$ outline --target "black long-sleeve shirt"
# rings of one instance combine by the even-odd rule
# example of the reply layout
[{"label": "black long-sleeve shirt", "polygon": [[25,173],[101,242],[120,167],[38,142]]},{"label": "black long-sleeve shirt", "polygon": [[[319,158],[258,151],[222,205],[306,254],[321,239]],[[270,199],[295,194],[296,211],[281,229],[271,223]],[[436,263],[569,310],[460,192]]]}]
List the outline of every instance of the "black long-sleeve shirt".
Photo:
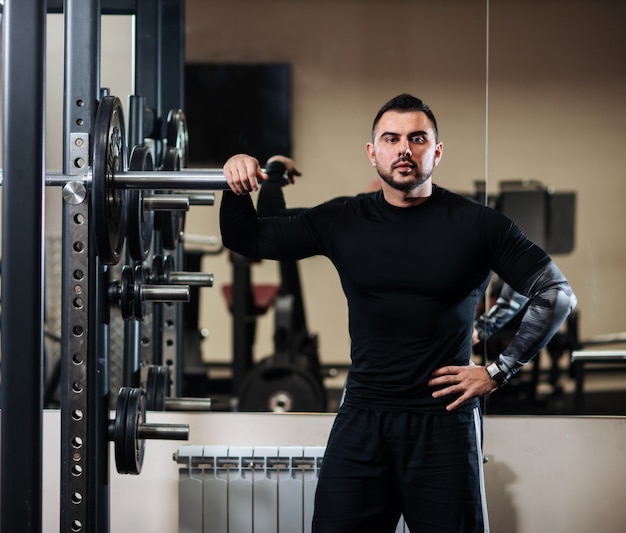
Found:
[{"label": "black long-sleeve shirt", "polygon": [[[575,298],[567,282],[544,251],[527,239],[515,224],[503,214],[434,185],[432,196],[421,205],[400,209],[387,203],[380,192],[338,202],[329,202],[288,217],[258,218],[249,196],[237,196],[229,191],[223,193],[220,215],[222,238],[225,246],[239,253],[253,257],[282,260],[296,260],[315,255],[326,255],[337,269],[348,302],[352,365],[349,373],[345,403],[356,407],[397,411],[404,410],[444,412],[450,398],[433,399],[427,383],[434,370],[445,365],[468,365],[470,357],[472,329],[477,305],[492,270],[518,292],[530,297],[528,318],[511,344],[499,358],[500,366],[511,376],[545,345],[575,304]],[[467,409],[478,405],[476,399],[461,407]],[[281,170],[267,165],[270,174]]]}]

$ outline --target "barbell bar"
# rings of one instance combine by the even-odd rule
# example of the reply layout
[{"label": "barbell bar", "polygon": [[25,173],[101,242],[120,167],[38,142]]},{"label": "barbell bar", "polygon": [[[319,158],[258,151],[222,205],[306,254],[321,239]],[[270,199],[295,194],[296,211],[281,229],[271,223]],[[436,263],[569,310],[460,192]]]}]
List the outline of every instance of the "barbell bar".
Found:
[{"label": "barbell bar", "polygon": [[[177,190],[188,189],[192,191],[209,191],[226,190],[230,188],[224,175],[223,169],[215,169],[205,168],[203,169],[182,169],[178,171],[152,170],[133,171],[129,170],[117,172],[109,185],[114,189],[131,190]],[[93,180],[93,171],[89,170],[86,174],[79,176],[66,174],[56,170],[47,170],[45,174],[45,185],[52,187],[56,186],[63,187],[71,183],[89,187]],[[3,170],[0,168],[0,186],[2,186],[4,178]],[[214,197],[207,196],[206,202],[214,201]],[[200,194],[199,201],[205,198]]]}]

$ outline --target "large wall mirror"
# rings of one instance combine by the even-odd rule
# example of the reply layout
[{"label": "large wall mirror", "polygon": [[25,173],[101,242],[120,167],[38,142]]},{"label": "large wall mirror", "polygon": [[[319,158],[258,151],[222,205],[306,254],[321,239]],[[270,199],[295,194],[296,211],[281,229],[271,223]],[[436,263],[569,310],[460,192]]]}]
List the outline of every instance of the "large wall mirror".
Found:
[{"label": "large wall mirror", "polygon": [[[516,381],[487,400],[486,413],[565,414],[626,414],[625,402],[614,402],[626,387],[626,374],[619,363],[599,372],[589,364],[585,373],[583,402],[576,396],[577,384],[569,359],[571,335],[584,344],[605,335],[611,342],[593,349],[624,349],[622,307],[624,245],[618,235],[624,219],[621,203],[624,193],[622,141],[626,140],[623,58],[626,51],[626,38],[620,28],[626,12],[621,2],[565,2],[557,0],[523,3],[506,0],[445,1],[434,4],[399,1],[293,2],[288,9],[270,10],[268,4],[187,1],[187,62],[192,63],[290,63],[292,70],[292,107],[293,155],[305,175],[284,193],[289,206],[309,206],[329,198],[361,191],[373,176],[363,150],[374,113],[387,98],[405,90],[428,101],[438,117],[445,152],[434,181],[454,191],[482,195],[485,201],[505,200],[503,207],[535,239],[541,239],[570,281],[578,296],[577,321],[564,326],[559,336]],[[346,309],[335,272],[325,259],[313,258],[299,263],[308,328],[318,336],[319,357],[325,368],[338,370],[337,378],[325,378],[333,403],[340,392],[349,350]],[[219,290],[206,295],[200,319],[209,332],[202,351],[209,362],[231,357],[231,322]],[[258,317],[253,353],[257,362],[273,354],[274,315],[272,310]],[[266,262],[252,266],[252,282],[259,285],[277,283],[279,270],[274,263]],[[486,348],[491,353],[508,340],[506,330]],[[203,218],[192,231],[199,232],[218,225]],[[245,39],[222,21],[236,19]],[[234,265],[225,262],[222,277],[230,281]]]},{"label": "large wall mirror", "polygon": [[[433,178],[439,185],[498,205],[547,248],[570,281],[579,299],[575,320],[565,325],[552,345],[512,383],[486,400],[486,414],[595,414],[626,415],[626,366],[618,358],[609,365],[585,365],[584,382],[578,381],[569,358],[574,340],[583,349],[625,351],[623,297],[626,247],[620,231],[626,222],[623,206],[626,190],[624,144],[626,140],[625,4],[619,0],[581,1],[447,0],[431,3],[400,0],[258,2],[254,0],[186,0],[186,60],[189,65],[288,65],[290,100],[288,111],[290,139],[275,151],[290,150],[304,176],[284,191],[288,206],[303,207],[364,190],[375,176],[365,154],[372,119],[381,104],[399,92],[409,92],[428,102],[437,116],[445,155]],[[235,318],[229,298],[240,266],[226,251],[194,254],[195,266],[215,274],[214,288],[203,290],[194,312],[193,357],[200,369],[200,379],[190,375],[188,394],[212,396],[216,411],[233,408],[228,387],[236,347]],[[336,410],[349,360],[347,309],[334,268],[325,258],[311,258],[298,263],[304,319],[322,368],[326,411]],[[108,16],[103,26],[103,83],[126,102],[133,85],[132,19]],[[275,353],[276,308],[268,300],[282,279],[279,264],[264,261],[248,266],[249,282],[258,287],[261,308],[255,316],[253,343],[246,347],[256,364]],[[48,88],[56,93],[48,101],[48,167],[61,167],[62,33],[49,21]],[[219,235],[217,206],[190,211],[186,221],[186,234],[203,237]],[[507,342],[507,331],[474,353],[479,362]],[[47,204],[50,231],[58,231],[61,223],[54,222],[60,199],[50,193]],[[297,389],[318,394],[306,374],[288,378]],[[289,403],[288,396],[276,395],[277,411]]]}]

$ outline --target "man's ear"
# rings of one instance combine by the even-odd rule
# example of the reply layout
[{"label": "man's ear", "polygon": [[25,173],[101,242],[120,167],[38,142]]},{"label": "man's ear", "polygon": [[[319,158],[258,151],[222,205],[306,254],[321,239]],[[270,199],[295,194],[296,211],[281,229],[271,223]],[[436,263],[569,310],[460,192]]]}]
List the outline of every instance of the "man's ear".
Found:
[{"label": "man's ear", "polygon": [[366,150],[368,157],[369,160],[372,166],[376,167],[376,160],[374,146],[372,142],[368,142],[366,145]]},{"label": "man's ear", "polygon": [[436,167],[439,163],[442,157],[443,149],[443,143],[439,142],[436,147],[435,159],[434,161]]}]

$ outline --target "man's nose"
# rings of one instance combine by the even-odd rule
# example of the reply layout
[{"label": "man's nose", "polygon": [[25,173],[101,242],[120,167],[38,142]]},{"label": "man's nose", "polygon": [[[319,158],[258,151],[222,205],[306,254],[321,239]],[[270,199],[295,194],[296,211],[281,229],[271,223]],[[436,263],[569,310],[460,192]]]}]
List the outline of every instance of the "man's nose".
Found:
[{"label": "man's nose", "polygon": [[404,143],[400,146],[400,148],[399,155],[402,156],[406,157],[410,157],[412,156],[412,152],[408,143],[408,142]]}]

